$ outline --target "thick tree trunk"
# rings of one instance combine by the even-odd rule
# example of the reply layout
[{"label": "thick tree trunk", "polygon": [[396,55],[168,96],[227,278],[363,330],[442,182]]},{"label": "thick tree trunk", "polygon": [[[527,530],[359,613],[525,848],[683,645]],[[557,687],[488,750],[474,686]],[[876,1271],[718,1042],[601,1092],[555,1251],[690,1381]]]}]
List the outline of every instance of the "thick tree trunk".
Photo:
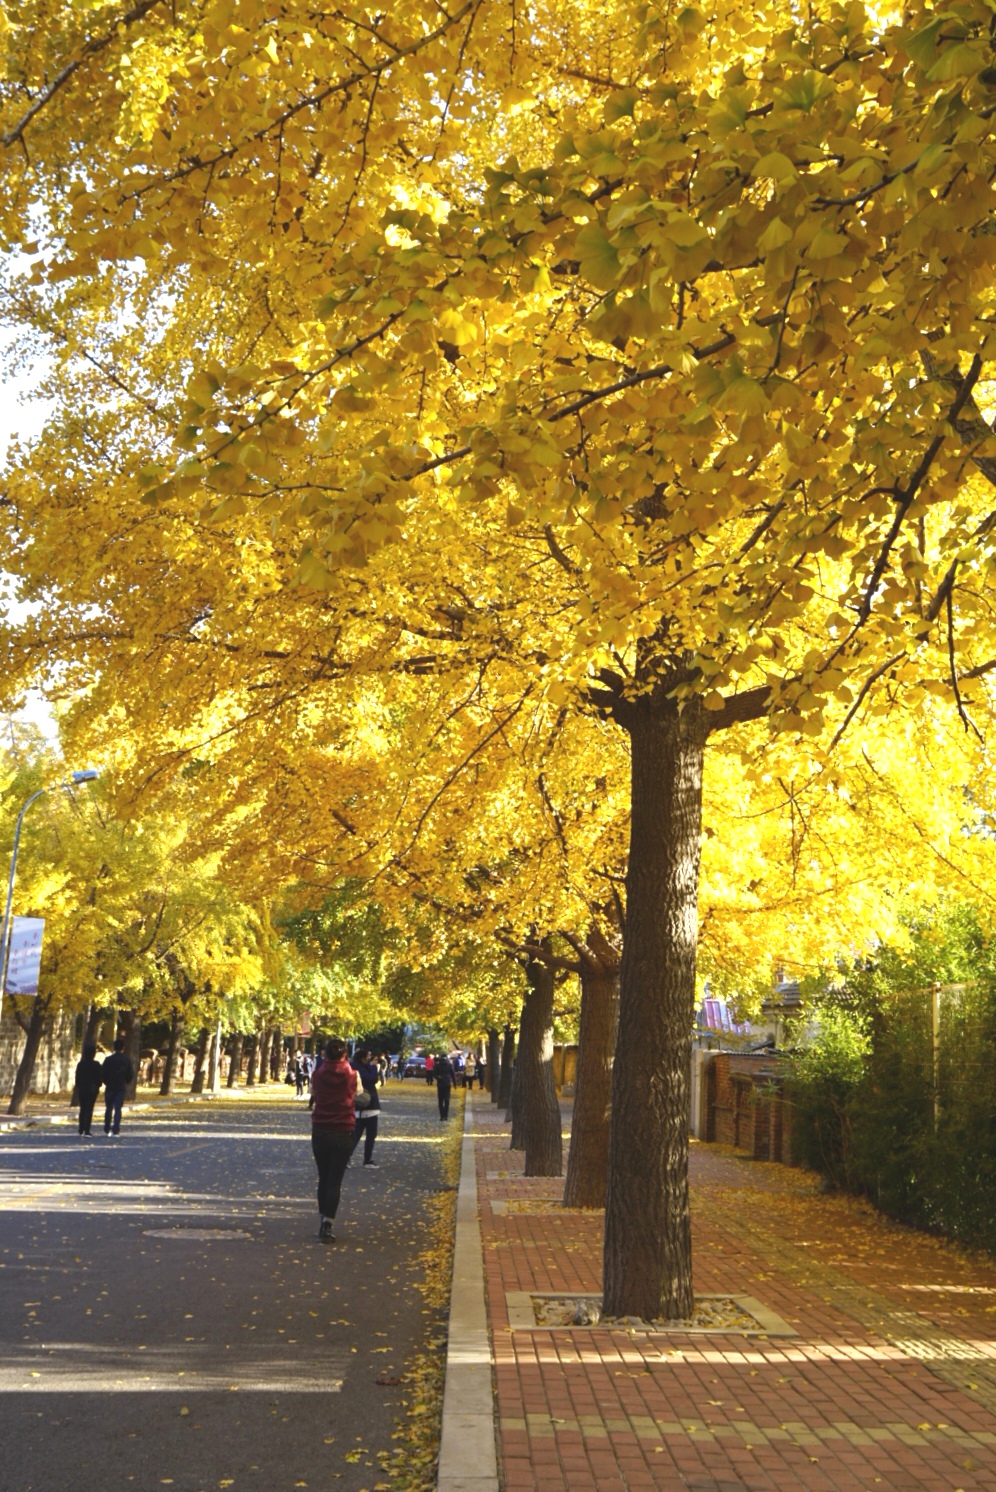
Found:
[{"label": "thick tree trunk", "polygon": [[161,1096],[168,1096],[172,1090],[177,1052],[184,1028],[185,1022],[185,1014],[182,1008],[174,1007],[171,1018],[171,1022],[164,1067],[160,1090]]},{"label": "thick tree trunk", "polygon": [[588,948],[597,955],[597,960],[582,956],[578,1062],[564,1198],[564,1206],[576,1208],[602,1208],[605,1204],[608,1172],[612,1073],[618,1018],[618,960],[607,942],[595,927],[588,933]]},{"label": "thick tree trunk", "polygon": [[120,1031],[125,1037],[125,1055],[130,1059],[133,1069],[133,1079],[126,1087],[126,1100],[133,1103],[136,1099],[141,1057],[141,1020],[137,1012],[133,1009],[119,1012]]},{"label": "thick tree trunk", "polygon": [[507,1110],[511,1104],[513,1069],[515,1056],[515,1029],[509,1021],[504,1028],[500,1067],[500,1078],[498,1086],[498,1105]]},{"label": "thick tree trunk", "polygon": [[518,1061],[512,1066],[511,1090],[509,1106],[505,1113],[504,1122],[511,1123],[511,1131],[509,1148],[513,1150],[524,1150],[525,1146],[523,1130],[523,1114],[518,1076]]},{"label": "thick tree trunk", "polygon": [[259,1049],[260,1039],[259,1034],[253,1033],[246,1044],[248,1050],[246,1084],[247,1088],[256,1086],[256,1067]]},{"label": "thick tree trunk", "polygon": [[98,1034],[104,1014],[104,1009],[92,1003],[89,1009],[84,1031],[82,1044],[96,1043]]},{"label": "thick tree trunk", "polygon": [[626,927],[621,968],[619,1018],[612,1088],[612,1109],[603,1268],[605,1314],[668,1319],[688,1318],[693,1308],[688,1180],[688,1099],[690,1048],[694,1009],[703,758],[708,729],[707,713],[696,698],[679,710],[676,703],[647,694],[618,708],[616,717],[630,735],[632,779],[630,845],[626,889]]},{"label": "thick tree trunk", "polygon": [[259,1083],[264,1084],[269,1081],[269,1057],[273,1033],[271,1027],[264,1027],[260,1037],[259,1049],[258,1078]]},{"label": "thick tree trunk", "polygon": [[[87,1039],[86,1032],[93,1014],[93,1006],[89,1004],[84,1008],[82,1024],[81,1049],[86,1043]],[[70,1099],[70,1108],[75,1108],[79,1106],[79,1096],[77,1086],[74,1078]]]},{"label": "thick tree trunk", "polygon": [[520,1039],[516,1065],[516,1078],[527,1176],[560,1176],[563,1169],[562,1121],[553,1075],[553,1020],[555,977],[553,969],[538,961],[531,961],[525,969],[530,990],[524,1003],[520,1025]]},{"label": "thick tree trunk", "polygon": [[487,1041],[486,1086],[492,1103],[497,1103],[500,1078],[500,1040],[498,1031],[492,1027],[488,1032]]},{"label": "thick tree trunk", "polygon": [[280,1059],[283,1048],[283,1039],[281,1030],[279,1026],[273,1028],[271,1040],[269,1064],[270,1081],[277,1081],[281,1078],[280,1065]]},{"label": "thick tree trunk", "polygon": [[191,1094],[201,1094],[204,1089],[205,1075],[205,1065],[210,1037],[210,1029],[206,1026],[202,1026],[199,1031],[195,1054],[194,1068],[190,1090]]},{"label": "thick tree trunk", "polygon": [[25,1047],[18,1066],[7,1111],[10,1116],[23,1114],[42,1038],[45,1031],[51,999],[50,995],[45,997],[35,997],[31,1003],[31,1014],[27,1026]]},{"label": "thick tree trunk", "polygon": [[237,1084],[241,1077],[242,1056],[244,1037],[240,1031],[234,1035],[232,1042],[231,1061],[227,1081],[227,1088],[234,1088]]},{"label": "thick tree trunk", "polygon": [[220,1092],[220,1071],[222,1041],[221,1036],[221,1022],[217,1021],[212,1035],[209,1053],[207,1088],[213,1094]]}]

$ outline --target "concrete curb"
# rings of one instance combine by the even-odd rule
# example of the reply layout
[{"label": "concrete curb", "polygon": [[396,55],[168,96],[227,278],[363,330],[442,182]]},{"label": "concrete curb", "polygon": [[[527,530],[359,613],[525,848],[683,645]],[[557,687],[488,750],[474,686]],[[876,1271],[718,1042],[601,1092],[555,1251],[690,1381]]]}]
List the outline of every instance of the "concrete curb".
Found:
[{"label": "concrete curb", "polygon": [[458,1198],[437,1492],[499,1492],[492,1354],[487,1319],[483,1254],[478,1208],[471,1101],[468,1095],[464,1111],[464,1130]]}]

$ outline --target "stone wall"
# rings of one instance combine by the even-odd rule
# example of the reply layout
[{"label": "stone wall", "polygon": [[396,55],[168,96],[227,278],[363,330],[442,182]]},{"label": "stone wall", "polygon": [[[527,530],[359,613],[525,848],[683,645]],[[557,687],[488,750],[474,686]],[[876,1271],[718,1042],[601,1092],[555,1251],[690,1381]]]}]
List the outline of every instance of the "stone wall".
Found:
[{"label": "stone wall", "polygon": [[[76,1039],[77,1017],[60,1012],[54,1018],[52,1030],[43,1036],[35,1066],[30,1092],[36,1094],[70,1092],[78,1054]],[[0,1094],[10,1096],[15,1076],[25,1044],[25,1036],[6,1001],[0,1019]]]}]

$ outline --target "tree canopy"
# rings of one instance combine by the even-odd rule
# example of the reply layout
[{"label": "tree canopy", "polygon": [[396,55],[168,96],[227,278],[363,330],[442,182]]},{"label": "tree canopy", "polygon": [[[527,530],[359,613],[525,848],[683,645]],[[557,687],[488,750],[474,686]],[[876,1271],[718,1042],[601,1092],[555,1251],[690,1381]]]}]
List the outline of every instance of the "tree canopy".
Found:
[{"label": "tree canopy", "polygon": [[[7,318],[53,352],[55,410],[44,439],[12,462],[1,513],[21,594],[36,612],[2,637],[9,688],[44,679],[67,698],[67,741],[117,737],[126,799],[156,798],[188,770],[200,772],[226,868],[272,887],[308,878],[318,898],[359,877],[402,927],[433,911],[439,955],[452,957],[452,926],[547,934],[611,907],[623,940],[620,1042],[636,1063],[616,1093],[620,1137],[643,1126],[646,1152],[615,1151],[606,1229],[606,1306],[623,1314],[687,1314],[690,1282],[684,1162],[687,1046],[694,989],[705,772],[704,924],[716,970],[777,940],[809,958],[867,923],[869,906],[901,875],[981,877],[988,846],[972,836],[996,644],[990,603],[996,461],[991,427],[996,79],[991,8],[981,2],[871,13],[859,3],[674,10],[648,3],[555,6],[406,0],[386,15],[359,5],[318,13],[300,1],[58,6],[34,2],[6,7],[0,113]],[[913,759],[946,783],[928,803],[900,779]],[[648,1202],[642,1232],[626,1214],[637,1179]]]}]

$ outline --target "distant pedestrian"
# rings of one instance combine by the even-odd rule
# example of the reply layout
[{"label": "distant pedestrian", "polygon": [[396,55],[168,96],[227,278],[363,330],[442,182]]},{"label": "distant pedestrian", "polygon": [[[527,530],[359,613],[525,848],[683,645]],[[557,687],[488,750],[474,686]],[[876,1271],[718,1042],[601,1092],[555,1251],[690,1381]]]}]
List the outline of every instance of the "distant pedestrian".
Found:
[{"label": "distant pedestrian", "polygon": [[296,1088],[296,1096],[301,1097],[304,1095],[306,1074],[302,1060],[301,1055],[296,1055],[294,1061],[294,1076]]},{"label": "distant pedestrian", "polygon": [[465,1060],[465,1070],[466,1086],[468,1090],[472,1090],[476,1071],[476,1060],[473,1052],[469,1052]]},{"label": "distant pedestrian", "polygon": [[479,1087],[482,1091],[485,1087],[487,1071],[486,1059],[482,1056],[477,1058],[476,1069]]},{"label": "distant pedestrian", "polygon": [[130,1060],[125,1054],[125,1038],[120,1036],[115,1039],[113,1052],[103,1061],[102,1074],[105,1096],[104,1134],[118,1136],[120,1132],[122,1108],[127,1087],[134,1079],[134,1069]]},{"label": "distant pedestrian", "polygon": [[454,1076],[453,1066],[447,1056],[440,1054],[435,1061],[433,1070],[437,1089],[437,1096],[440,1120],[447,1120],[449,1116],[449,1105]]},{"label": "distant pedestrian", "polygon": [[464,1054],[458,1051],[450,1054],[450,1060],[454,1075],[454,1085],[463,1087],[466,1086],[466,1076]]},{"label": "distant pedestrian", "polygon": [[81,1057],[75,1069],[75,1085],[79,1103],[79,1117],[78,1126],[80,1136],[90,1136],[94,1106],[101,1086],[104,1080],[102,1065],[96,1058],[96,1043],[88,1042],[83,1045]]},{"label": "distant pedestrian", "polygon": [[363,1050],[355,1057],[352,1064],[362,1089],[369,1097],[369,1103],[365,1108],[356,1110],[352,1150],[356,1149],[362,1136],[364,1140],[364,1153],[363,1166],[377,1168],[377,1164],[373,1159],[374,1146],[378,1133],[380,1110],[378,1090],[380,1075],[379,1067],[368,1050]]},{"label": "distant pedestrian", "polygon": [[425,1066],[425,1077],[427,1085],[431,1086],[434,1080],[434,1074],[433,1072],[435,1059],[431,1053],[426,1057]]},{"label": "distant pedestrian", "polygon": [[331,1037],[325,1045],[323,1062],[317,1066],[312,1078],[312,1149],[318,1171],[317,1197],[320,1215],[319,1240],[329,1243],[335,1242],[334,1222],[340,1199],[342,1182],[353,1149],[355,1121],[354,1100],[357,1089],[357,1076],[347,1060],[345,1042]]}]

